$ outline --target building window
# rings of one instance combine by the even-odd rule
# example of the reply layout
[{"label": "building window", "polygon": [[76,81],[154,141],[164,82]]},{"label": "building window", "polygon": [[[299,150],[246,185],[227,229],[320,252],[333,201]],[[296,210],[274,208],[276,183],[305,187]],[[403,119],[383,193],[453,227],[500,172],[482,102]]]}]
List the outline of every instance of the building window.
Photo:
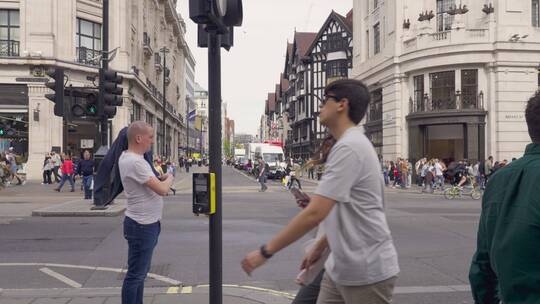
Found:
[{"label": "building window", "polygon": [[337,60],[326,62],[326,75],[327,79],[338,77],[348,77],[348,70],[347,61],[346,59],[344,60]]},{"label": "building window", "polygon": [[152,126],[154,126],[154,117],[150,112],[146,112],[146,122]]},{"label": "building window", "polygon": [[540,0],[532,0],[532,26],[535,27],[540,27]]},{"label": "building window", "polygon": [[0,10],[0,56],[19,56],[20,36],[19,10]]},{"label": "building window", "polygon": [[367,117],[367,122],[379,121],[382,120],[383,113],[382,112],[382,88],[380,89],[374,90],[371,94],[371,99],[368,110]]},{"label": "building window", "polygon": [[329,34],[328,34],[326,39],[322,44],[322,52],[330,53],[342,50],[345,48],[346,38],[342,36],[342,33],[331,33]]},{"label": "building window", "polygon": [[77,17],[77,61],[81,63],[93,65],[99,65],[99,56],[101,52],[102,48],[101,35],[101,24],[88,21]]},{"label": "building window", "polygon": [[473,109],[477,108],[478,74],[478,70],[474,69],[475,70],[461,70],[461,87],[462,109]]},{"label": "building window", "polygon": [[374,5],[374,9],[378,8],[379,4],[379,0],[375,0],[373,1]]},{"label": "building window", "polygon": [[456,109],[455,96],[455,71],[443,71],[445,72],[433,73],[430,74],[431,84],[432,108],[434,110],[441,110]]},{"label": "building window", "polygon": [[423,101],[424,95],[424,75],[418,75],[413,78],[414,86],[414,100],[416,107],[412,110],[417,111],[425,111],[425,105]]},{"label": "building window", "polygon": [[453,24],[454,16],[447,14],[451,7],[455,5],[455,0],[437,0],[437,31],[444,31],[451,30],[452,22]]},{"label": "building window", "polygon": [[380,51],[380,23],[378,23],[373,27],[374,35],[374,53],[375,55],[379,53]]},{"label": "building window", "polygon": [[369,58],[370,56],[370,35],[369,30],[366,30],[366,46],[367,54],[366,58]]},{"label": "building window", "polygon": [[132,102],[132,122],[141,120],[141,118],[142,106],[139,104],[135,102]]}]

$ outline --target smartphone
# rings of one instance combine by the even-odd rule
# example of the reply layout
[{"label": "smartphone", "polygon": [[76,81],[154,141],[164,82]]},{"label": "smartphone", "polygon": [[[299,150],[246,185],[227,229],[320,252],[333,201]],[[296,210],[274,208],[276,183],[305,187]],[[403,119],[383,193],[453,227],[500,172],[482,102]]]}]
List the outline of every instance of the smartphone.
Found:
[{"label": "smartphone", "polygon": [[301,207],[306,207],[310,200],[310,198],[306,193],[301,190],[297,188],[291,188],[291,192],[294,196],[297,201],[301,203]]}]

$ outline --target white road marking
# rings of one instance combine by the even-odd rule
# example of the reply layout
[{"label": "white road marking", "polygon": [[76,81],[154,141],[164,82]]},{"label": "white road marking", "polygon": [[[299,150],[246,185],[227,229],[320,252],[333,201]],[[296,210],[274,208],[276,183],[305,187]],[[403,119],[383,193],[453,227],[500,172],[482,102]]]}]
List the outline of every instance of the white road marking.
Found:
[{"label": "white road marking", "polygon": [[80,288],[83,286],[82,285],[75,281],[67,277],[48,268],[45,267],[38,269],[42,272],[66,284],[72,287],[76,288]]},{"label": "white road marking", "polygon": [[[77,265],[64,264],[44,263],[0,263],[0,267],[5,266],[39,266],[50,267],[67,268],[82,269],[98,271],[105,271],[119,273],[124,273],[128,270],[122,268],[100,267],[95,266]],[[182,282],[167,277],[152,273],[148,273],[147,276],[152,278],[169,284],[178,286],[182,285]]]}]

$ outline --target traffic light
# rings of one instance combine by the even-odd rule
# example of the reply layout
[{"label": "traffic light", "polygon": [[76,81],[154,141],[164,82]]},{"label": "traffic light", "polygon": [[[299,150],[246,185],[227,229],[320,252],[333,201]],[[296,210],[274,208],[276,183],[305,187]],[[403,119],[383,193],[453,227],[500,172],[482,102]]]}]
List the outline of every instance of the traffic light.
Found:
[{"label": "traffic light", "polygon": [[4,124],[0,124],[0,137],[11,137],[16,135],[16,130],[11,128],[10,126]]},{"label": "traffic light", "polygon": [[242,23],[243,16],[242,7],[242,0],[189,0],[189,9],[190,17],[196,24],[211,24],[223,29],[230,26],[240,26]]},{"label": "traffic light", "polygon": [[122,94],[124,89],[118,84],[122,84],[123,80],[123,76],[118,75],[117,71],[100,69],[99,78],[100,76],[100,86],[99,84],[100,99],[98,103],[98,116],[105,116],[108,118],[113,118],[116,114],[117,109],[115,108],[118,106],[122,106],[123,102]]},{"label": "traffic light", "polygon": [[54,91],[54,94],[45,94],[45,97],[50,100],[54,103],[54,115],[61,117],[65,116],[64,115],[64,70],[61,68],[50,68],[46,73],[53,81],[49,80],[45,85],[45,86]]},{"label": "traffic light", "polygon": [[85,94],[85,96],[79,98],[80,102],[74,102],[71,108],[71,112],[73,116],[78,117],[82,117],[84,116],[89,117],[93,117],[97,116],[98,112],[98,92],[90,92],[92,93]]}]

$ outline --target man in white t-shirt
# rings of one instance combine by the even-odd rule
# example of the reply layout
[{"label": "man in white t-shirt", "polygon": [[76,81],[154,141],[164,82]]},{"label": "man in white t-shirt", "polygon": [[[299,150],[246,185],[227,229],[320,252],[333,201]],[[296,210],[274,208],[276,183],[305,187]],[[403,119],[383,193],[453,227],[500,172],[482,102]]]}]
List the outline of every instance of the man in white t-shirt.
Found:
[{"label": "man in white t-shirt", "polygon": [[128,268],[122,289],[122,304],[143,304],[144,281],[150,268],[153,251],[157,243],[161,228],[160,221],[162,217],[163,201],[162,196],[166,195],[173,182],[173,176],[168,173],[156,178],[150,164],[144,158],[144,153],[150,150],[154,139],[154,130],[149,124],[137,120],[130,125],[127,132],[128,140],[128,150],[124,151],[120,157],[118,163],[121,179],[127,199],[127,209],[125,213],[124,228],[124,236],[128,243]]},{"label": "man in white t-shirt", "polygon": [[444,189],[444,181],[443,168],[442,161],[436,158],[434,166],[436,178],[436,187],[437,185],[441,188],[439,189]]},{"label": "man in white t-shirt", "polygon": [[380,165],[373,145],[357,125],[364,118],[369,102],[370,96],[367,87],[358,80],[342,79],[331,83],[325,90],[325,97],[320,106],[320,121],[337,141],[331,150],[326,161],[324,174],[308,206],[299,214],[278,234],[269,242],[247,255],[242,262],[242,267],[248,274],[265,263],[274,254],[299,239],[321,222],[327,235],[319,240],[312,251],[305,257],[302,264],[307,270],[319,259],[326,248],[330,248],[330,254],[325,264],[325,271],[317,304],[354,304],[359,303],[384,304],[391,303],[395,283],[399,270],[397,256],[384,211],[384,182],[382,178]]}]

